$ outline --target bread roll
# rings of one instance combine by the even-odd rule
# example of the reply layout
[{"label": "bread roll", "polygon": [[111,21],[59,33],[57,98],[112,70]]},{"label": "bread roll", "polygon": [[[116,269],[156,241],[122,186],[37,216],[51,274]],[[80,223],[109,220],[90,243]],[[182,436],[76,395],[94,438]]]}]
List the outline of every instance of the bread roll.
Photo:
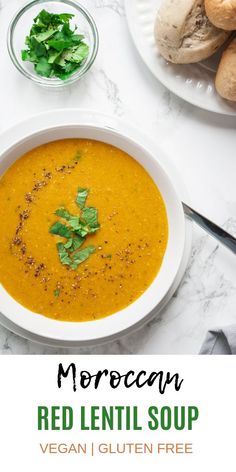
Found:
[{"label": "bread roll", "polygon": [[217,72],[215,85],[218,93],[224,98],[232,101],[236,101],[236,39],[234,39],[227,49],[224,52]]},{"label": "bread roll", "polygon": [[236,29],[236,0],[205,0],[206,13],[211,22],[216,26],[223,29],[227,30],[232,31]]},{"label": "bread roll", "polygon": [[155,37],[157,45],[162,56],[167,60],[171,62],[181,64],[194,63],[205,59],[212,55],[226,40],[230,33],[224,31],[213,26],[207,18],[205,13],[204,0],[164,0],[159,10],[155,24]]}]

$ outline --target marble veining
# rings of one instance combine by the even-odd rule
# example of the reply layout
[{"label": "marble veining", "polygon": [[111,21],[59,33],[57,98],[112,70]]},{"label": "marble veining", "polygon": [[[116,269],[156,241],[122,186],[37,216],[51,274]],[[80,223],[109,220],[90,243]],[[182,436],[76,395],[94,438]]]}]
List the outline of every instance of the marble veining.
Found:
[{"label": "marble veining", "polygon": [[[236,145],[235,118],[216,115],[194,108],[168,91],[154,78],[141,61],[134,47],[128,31],[122,0],[80,0],[91,11],[97,23],[100,37],[100,50],[92,70],[79,83],[60,91],[46,91],[25,80],[14,68],[8,56],[6,45],[6,36],[7,26],[14,13],[26,0],[0,0],[0,18],[1,70],[5,72],[0,74],[1,106],[0,130],[6,129],[19,121],[37,113],[68,107],[78,107],[101,111],[130,122],[162,147],[172,164],[180,174],[186,186],[192,206],[208,216],[236,236],[236,205],[235,182],[236,168],[235,151]],[[186,273],[175,295],[159,316],[138,331],[111,343],[102,346],[91,348],[55,349],[22,339],[0,326],[0,353],[5,355],[12,354],[54,354],[81,353],[104,354],[194,354],[199,352],[201,344],[208,329],[229,324],[236,323],[236,260],[229,251],[219,245],[199,228],[194,225],[192,253]]]},{"label": "marble veining", "polygon": [[94,79],[98,84],[100,88],[100,93],[104,93],[107,101],[110,102],[111,106],[111,110],[112,114],[114,114],[118,116],[122,116],[124,113],[124,106],[121,99],[118,85],[111,79],[105,71],[104,69],[96,69],[94,75]]},{"label": "marble veining", "polygon": [[123,2],[123,0],[95,0],[95,6],[96,8],[109,9],[121,16],[124,16],[125,12]]}]

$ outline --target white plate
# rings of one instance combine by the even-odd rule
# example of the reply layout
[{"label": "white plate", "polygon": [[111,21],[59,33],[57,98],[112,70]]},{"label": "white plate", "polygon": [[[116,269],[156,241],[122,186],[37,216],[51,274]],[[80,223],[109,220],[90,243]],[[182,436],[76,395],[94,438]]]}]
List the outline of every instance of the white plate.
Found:
[{"label": "white plate", "polygon": [[[40,315],[33,314],[20,305],[7,294],[1,286],[0,307],[3,314],[0,319],[3,325],[15,332],[28,338],[54,345],[66,346],[92,344],[97,344],[117,337],[139,327],[160,311],[174,293],[184,273],[188,259],[191,244],[189,236],[189,226],[185,226],[180,201],[183,196],[179,194],[177,180],[172,184],[164,169],[160,159],[166,159],[155,145],[155,151],[148,148],[147,140],[143,139],[140,143],[140,133],[131,129],[125,124],[117,123],[117,120],[109,118],[103,115],[73,110],[59,110],[34,117],[8,131],[1,136],[1,157],[0,162],[2,171],[22,153],[28,149],[38,145],[43,142],[64,137],[87,137],[103,140],[126,150],[145,166],[156,181],[162,193],[167,206],[170,234],[167,250],[161,270],[151,287],[135,302],[124,310],[105,319],[87,323],[68,323],[51,320]],[[153,158],[153,154],[158,157]]]},{"label": "white plate", "polygon": [[154,39],[154,22],[161,0],[125,0],[126,13],[129,28],[136,47],[142,59],[158,80],[172,92],[188,102],[203,109],[213,112],[228,115],[236,115],[236,104],[228,102],[222,99],[217,93],[214,86],[215,73],[220,56],[219,50],[213,57],[201,63],[185,65],[174,65],[164,60],[158,52]]}]

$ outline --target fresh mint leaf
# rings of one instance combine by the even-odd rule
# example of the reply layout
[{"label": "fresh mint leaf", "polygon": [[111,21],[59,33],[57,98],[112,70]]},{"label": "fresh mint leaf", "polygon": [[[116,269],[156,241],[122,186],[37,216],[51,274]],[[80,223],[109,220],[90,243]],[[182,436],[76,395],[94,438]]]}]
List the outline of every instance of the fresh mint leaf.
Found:
[{"label": "fresh mint leaf", "polygon": [[89,191],[89,190],[85,188],[80,188],[79,186],[77,195],[76,200],[76,202],[80,209],[83,209],[85,205],[87,197],[88,197]]},{"label": "fresh mint leaf", "polygon": [[59,222],[57,222],[51,226],[49,230],[50,233],[56,235],[58,235],[65,238],[70,238],[71,236],[71,232],[66,225],[63,224]]}]

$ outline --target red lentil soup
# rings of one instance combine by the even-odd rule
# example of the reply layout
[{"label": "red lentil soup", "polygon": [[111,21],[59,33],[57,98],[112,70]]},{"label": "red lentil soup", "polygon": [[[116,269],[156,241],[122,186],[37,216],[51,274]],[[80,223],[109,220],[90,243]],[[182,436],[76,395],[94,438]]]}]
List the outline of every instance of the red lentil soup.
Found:
[{"label": "red lentil soup", "polygon": [[[0,179],[0,218],[1,222],[0,243],[0,281],[9,294],[21,304],[32,311],[57,320],[78,322],[95,320],[112,314],[126,307],[140,297],[153,281],[161,266],[168,241],[168,226],[166,210],[162,197],[154,181],[140,164],[124,152],[110,145],[97,141],[77,139],[67,139],[49,143],[34,149],[17,160]],[[98,220],[93,227],[90,220],[89,232],[83,237],[84,226],[79,224],[86,206]],[[62,218],[62,213],[54,214],[57,210],[62,208],[75,218],[70,221]],[[68,233],[80,241],[80,248],[69,248],[72,240]],[[74,233],[69,224],[76,221],[78,233]],[[58,235],[58,222],[60,229],[66,236]],[[78,261],[73,266],[71,260]],[[57,230],[51,232],[51,227]]]}]

